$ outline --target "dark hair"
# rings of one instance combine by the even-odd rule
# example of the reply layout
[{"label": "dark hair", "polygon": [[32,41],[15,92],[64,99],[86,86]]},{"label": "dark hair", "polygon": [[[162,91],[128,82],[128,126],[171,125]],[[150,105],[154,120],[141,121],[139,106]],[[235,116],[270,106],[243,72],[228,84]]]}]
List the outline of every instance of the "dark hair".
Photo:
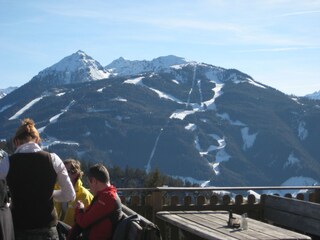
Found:
[{"label": "dark hair", "polygon": [[99,181],[103,183],[110,183],[110,179],[108,170],[107,169],[104,165],[99,163],[94,165],[89,168],[88,177],[90,178],[94,178]]},{"label": "dark hair", "polygon": [[82,170],[81,169],[81,165],[80,161],[70,158],[64,161],[64,165],[70,164],[71,166],[71,170],[75,173],[79,174],[79,178],[81,179],[84,174]]}]

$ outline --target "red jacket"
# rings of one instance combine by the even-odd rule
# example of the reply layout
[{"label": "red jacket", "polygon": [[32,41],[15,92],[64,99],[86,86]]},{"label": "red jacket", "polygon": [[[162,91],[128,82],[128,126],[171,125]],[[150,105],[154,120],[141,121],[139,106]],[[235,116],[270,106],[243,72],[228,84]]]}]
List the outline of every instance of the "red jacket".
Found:
[{"label": "red jacket", "polygon": [[[117,191],[115,187],[111,185],[111,186],[104,189],[98,192],[89,206],[83,211],[79,209],[76,209],[75,214],[75,221],[80,227],[85,228],[89,226],[93,223],[114,211],[117,207],[116,202],[117,195]],[[97,223],[90,227],[89,236],[89,240],[107,240],[112,239],[112,223],[109,218],[105,218]]]}]

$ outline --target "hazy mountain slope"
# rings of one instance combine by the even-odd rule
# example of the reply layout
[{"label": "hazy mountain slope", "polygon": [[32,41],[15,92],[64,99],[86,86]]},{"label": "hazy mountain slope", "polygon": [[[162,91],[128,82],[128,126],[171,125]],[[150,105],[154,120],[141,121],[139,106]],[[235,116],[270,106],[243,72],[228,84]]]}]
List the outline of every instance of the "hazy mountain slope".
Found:
[{"label": "hazy mountain slope", "polygon": [[[320,174],[319,149],[318,144],[320,137],[318,123],[320,119],[320,108],[316,101],[312,101],[305,98],[294,98],[258,82],[248,75],[234,69],[226,69],[203,63],[190,62],[175,56],[160,57],[150,61],[129,61],[119,58],[103,70],[99,67],[93,69],[98,73],[89,72],[93,75],[77,74],[96,61],[76,61],[80,64],[75,67],[73,59],[80,54],[82,59],[90,59],[82,52],[77,52],[47,70],[42,72],[27,83],[0,100],[0,130],[3,137],[9,139],[13,134],[21,119],[25,117],[33,118],[41,132],[44,147],[56,152],[63,158],[73,157],[90,162],[103,162],[109,165],[129,166],[142,168],[147,171],[156,168],[169,175],[183,177],[190,177],[201,182],[210,180],[212,185],[278,185],[296,177],[310,178],[317,182]],[[76,74],[65,81],[64,77],[71,68]],[[108,74],[99,79],[94,79],[101,71]]]}]

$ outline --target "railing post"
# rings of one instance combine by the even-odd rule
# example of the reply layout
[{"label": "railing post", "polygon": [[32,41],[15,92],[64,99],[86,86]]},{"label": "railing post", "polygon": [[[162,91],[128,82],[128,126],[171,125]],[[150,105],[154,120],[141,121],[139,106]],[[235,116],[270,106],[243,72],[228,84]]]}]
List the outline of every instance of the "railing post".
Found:
[{"label": "railing post", "polygon": [[253,194],[249,194],[247,198],[247,203],[250,205],[252,205],[256,203],[256,198]]},{"label": "railing post", "polygon": [[235,205],[239,205],[238,206],[243,204],[243,196],[241,195],[236,195],[235,200]]},{"label": "railing post", "polygon": [[210,198],[210,205],[213,206],[217,205],[219,201],[218,196],[216,195],[212,195]]},{"label": "railing post", "polygon": [[314,191],[315,195],[315,199],[314,199],[316,203],[320,203],[320,189],[315,189],[315,193]]},{"label": "railing post", "polygon": [[201,195],[197,197],[197,206],[201,206],[205,205],[206,201],[205,197],[202,195]]},{"label": "railing post", "polygon": [[231,201],[231,199],[229,195],[224,195],[222,201],[223,201],[223,205],[230,205]]},{"label": "railing post", "polygon": [[192,205],[192,201],[191,196],[185,196],[184,199],[184,206],[188,206]]},{"label": "railing post", "polygon": [[304,200],[304,196],[303,193],[298,193],[296,197],[296,199],[300,200]]},{"label": "railing post", "polygon": [[175,195],[176,196],[172,196],[171,199],[171,204],[169,205],[174,206],[180,205],[179,204],[179,197]]},{"label": "railing post", "polygon": [[154,223],[156,219],[156,214],[157,212],[162,210],[162,192],[158,190],[156,190],[152,192],[152,202],[153,214],[152,219]]}]

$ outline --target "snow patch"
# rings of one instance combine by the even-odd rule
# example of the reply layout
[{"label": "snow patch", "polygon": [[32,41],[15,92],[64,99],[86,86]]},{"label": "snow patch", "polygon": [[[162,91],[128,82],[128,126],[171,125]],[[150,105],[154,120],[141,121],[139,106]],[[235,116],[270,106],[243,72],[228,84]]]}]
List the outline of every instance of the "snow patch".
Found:
[{"label": "snow patch", "polygon": [[209,185],[208,184],[210,183],[210,180],[198,180],[194,178],[190,177],[175,176],[171,176],[172,178],[179,179],[185,182],[186,183],[188,182],[192,184],[197,184],[201,186],[201,187],[205,187]]},{"label": "snow patch", "polygon": [[123,83],[129,84],[140,85],[142,84],[142,79],[145,77],[137,77],[139,78],[129,79],[124,81]]},{"label": "snow patch", "polygon": [[191,114],[193,114],[196,112],[192,110],[178,110],[180,109],[177,110],[168,118],[173,119],[175,118],[176,119],[184,120],[185,117]]},{"label": "snow patch", "polygon": [[145,165],[146,171],[146,173],[150,173],[151,169],[151,163],[155,152],[158,144],[158,142],[162,133],[164,129],[162,128],[161,127],[160,132],[157,137],[153,148],[150,155],[149,159],[146,166]]},{"label": "snow patch", "polygon": [[251,79],[247,78],[248,83],[249,83],[255,86],[266,89],[267,88],[263,85]]},{"label": "snow patch", "polygon": [[193,131],[197,129],[197,126],[195,124],[191,123],[190,123],[189,124],[185,126],[185,128],[186,130]]},{"label": "snow patch", "polygon": [[175,97],[171,95],[165,93],[153,88],[149,87],[147,87],[151,90],[157,93],[160,98],[163,98],[168,99],[172,101],[176,102],[180,104],[183,104],[183,102]]},{"label": "snow patch", "polygon": [[216,157],[216,162],[219,163],[226,161],[227,161],[232,157],[223,149],[221,149],[217,152]]},{"label": "snow patch", "polygon": [[174,79],[173,78],[172,82],[179,85],[180,83],[180,82]]},{"label": "snow patch", "polygon": [[47,150],[51,147],[55,145],[67,145],[79,147],[80,145],[79,143],[72,141],[60,141],[55,138],[51,137],[47,137],[46,139],[42,139],[41,143],[41,147],[45,150]]},{"label": "snow patch", "polygon": [[304,127],[306,127],[306,123],[303,121],[299,123],[298,130],[298,136],[301,140],[305,140],[306,139],[308,135],[308,130]]},{"label": "snow patch", "polygon": [[111,101],[116,101],[123,102],[127,102],[127,99],[119,97],[117,97],[110,100]]},{"label": "snow patch", "polygon": [[199,142],[199,138],[200,137],[196,136],[194,141],[196,149],[198,150],[201,157],[205,157],[204,156],[209,154],[214,151],[216,151],[215,157],[215,161],[214,162],[210,162],[208,161],[209,166],[211,167],[215,174],[215,175],[219,175],[220,174],[220,170],[219,166],[221,162],[227,161],[232,157],[223,149],[226,147],[226,143],[224,138],[220,138],[218,135],[214,134],[209,134],[210,138],[211,137],[218,142],[218,146],[214,145],[210,145],[207,149],[207,151],[202,151],[202,149]]},{"label": "snow patch", "polygon": [[294,153],[291,153],[288,158],[288,159],[283,166],[283,168],[292,167],[296,165],[296,166],[301,167],[300,161],[301,162],[295,155],[294,157]]},{"label": "snow patch", "polygon": [[255,141],[256,137],[258,133],[250,134],[249,133],[249,128],[247,127],[245,127],[241,129],[241,133],[243,142],[243,149],[244,151],[252,147]]},{"label": "snow patch", "polygon": [[21,109],[17,112],[11,117],[8,119],[11,120],[18,119],[23,113],[29,109],[35,104],[45,97],[46,96],[42,96],[40,97],[39,97],[31,101],[27,104]]},{"label": "snow patch", "polygon": [[15,104],[8,104],[10,105],[3,106],[0,110],[0,112],[2,112],[14,105]]},{"label": "snow patch", "polygon": [[75,100],[72,100],[67,107],[61,110],[61,113],[58,114],[49,119],[49,122],[52,123],[56,123],[59,117],[65,113],[69,110],[71,106],[75,104]]},{"label": "snow patch", "polygon": [[222,118],[220,119],[228,121],[231,125],[240,126],[245,126],[247,125],[238,120],[234,121],[230,119],[230,117],[228,113],[223,113],[221,114],[217,113],[216,116]]}]

